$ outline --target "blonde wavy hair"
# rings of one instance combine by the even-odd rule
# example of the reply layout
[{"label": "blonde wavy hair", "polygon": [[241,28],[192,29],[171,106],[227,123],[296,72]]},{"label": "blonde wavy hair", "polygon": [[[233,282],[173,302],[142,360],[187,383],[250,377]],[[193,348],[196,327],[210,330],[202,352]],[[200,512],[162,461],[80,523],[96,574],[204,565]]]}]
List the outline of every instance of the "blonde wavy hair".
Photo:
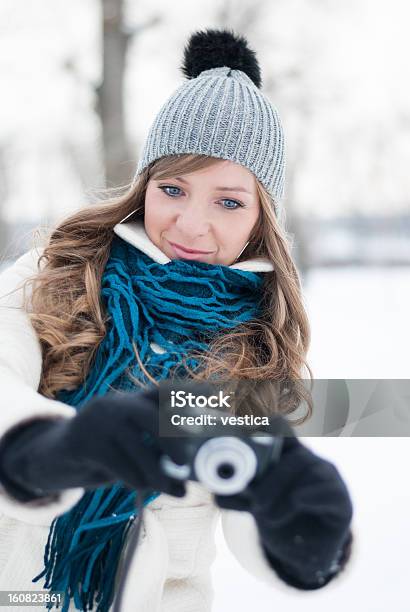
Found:
[{"label": "blonde wavy hair", "polygon": [[[106,334],[107,314],[100,296],[101,280],[110,252],[114,226],[130,214],[126,222],[144,218],[145,193],[150,179],[162,179],[190,173],[214,165],[219,160],[204,155],[188,154],[162,157],[146,168],[132,184],[123,188],[124,192],[112,197],[112,190],[105,191],[105,199],[81,209],[65,218],[54,228],[46,230],[46,235],[42,238],[44,249],[38,261],[38,272],[24,283],[32,283],[31,304],[25,306],[42,348],[42,372],[38,392],[52,399],[62,389],[72,390],[84,383],[99,346]],[[190,377],[195,380],[213,379],[245,382],[242,400],[236,399],[235,414],[255,412],[291,414],[305,401],[307,413],[293,423],[301,423],[311,416],[312,408],[310,393],[301,382],[307,376],[313,376],[306,357],[310,341],[310,328],[303,304],[299,276],[291,256],[288,237],[277,221],[274,210],[276,204],[259,181],[255,179],[262,210],[249,238],[249,245],[237,261],[264,256],[274,263],[274,271],[264,273],[263,298],[261,316],[215,336],[207,352],[195,355],[201,360],[201,367],[193,372],[183,360]],[[243,399],[249,397],[250,381],[256,383],[258,400],[252,410]],[[150,381],[159,384],[147,371],[133,342],[136,360]],[[132,377],[137,385],[143,384]]]}]

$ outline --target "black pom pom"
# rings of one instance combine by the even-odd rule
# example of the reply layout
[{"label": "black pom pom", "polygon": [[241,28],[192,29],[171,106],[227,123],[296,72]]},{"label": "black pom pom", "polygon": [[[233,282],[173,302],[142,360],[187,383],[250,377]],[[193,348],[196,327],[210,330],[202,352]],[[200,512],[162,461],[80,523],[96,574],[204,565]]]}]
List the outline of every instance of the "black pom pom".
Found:
[{"label": "black pom pom", "polygon": [[202,71],[223,66],[227,66],[233,69],[240,70],[247,74],[259,89],[262,83],[260,70],[258,62],[256,58],[256,53],[248,47],[248,43],[244,37],[236,34],[232,31],[225,30],[207,29],[207,30],[195,32],[189,39],[184,49],[183,63],[181,69],[184,75],[189,79],[196,78]]}]

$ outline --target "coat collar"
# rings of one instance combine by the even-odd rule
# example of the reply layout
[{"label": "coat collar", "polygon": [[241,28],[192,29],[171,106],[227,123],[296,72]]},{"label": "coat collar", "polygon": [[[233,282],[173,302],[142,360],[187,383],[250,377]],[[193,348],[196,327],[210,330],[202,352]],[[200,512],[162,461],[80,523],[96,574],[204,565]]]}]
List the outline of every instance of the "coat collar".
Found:
[{"label": "coat collar", "polygon": [[[125,223],[119,223],[114,226],[114,233],[149,256],[158,263],[165,264],[171,261],[151,240],[146,233],[143,222],[139,221]],[[230,265],[229,268],[255,272],[266,272],[275,270],[273,264],[266,258],[253,258],[245,261]]]}]

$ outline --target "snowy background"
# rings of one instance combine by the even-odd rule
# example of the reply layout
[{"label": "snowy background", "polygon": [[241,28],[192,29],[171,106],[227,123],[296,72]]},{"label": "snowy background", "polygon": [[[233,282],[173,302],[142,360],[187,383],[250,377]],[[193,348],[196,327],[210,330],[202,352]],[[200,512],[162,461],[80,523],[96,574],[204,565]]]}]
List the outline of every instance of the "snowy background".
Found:
[{"label": "snowy background", "polygon": [[[346,612],[347,605],[368,612],[405,612],[410,609],[410,597],[408,581],[410,566],[408,554],[410,543],[410,495],[409,472],[410,446],[408,438],[364,438],[332,437],[328,438],[304,438],[303,442],[318,454],[335,463],[349,487],[355,510],[353,527],[356,540],[356,552],[345,576],[341,576],[322,590],[302,594],[289,586],[289,592],[277,591],[249,576],[227,549],[220,526],[218,532],[218,555],[213,567],[215,591],[215,612],[230,610],[249,612],[256,604],[262,611],[311,612]],[[410,270],[373,268],[369,270],[344,268],[333,270],[314,270],[305,291],[312,330],[310,362],[316,378],[409,378],[409,356]]]},{"label": "snowy background", "polygon": [[[244,34],[259,55],[265,91],[281,114],[288,143],[288,171],[285,201],[290,230],[295,236],[294,250],[301,272],[305,301],[313,331],[309,362],[316,378],[409,378],[410,246],[410,90],[408,74],[410,8],[406,0],[306,0],[200,1],[130,0],[124,3],[123,29],[129,35],[124,78],[124,129],[128,143],[122,163],[134,168],[149,126],[161,105],[183,79],[179,71],[183,46],[192,31],[208,27],[228,26]],[[0,72],[2,88],[0,107],[0,266],[7,265],[29,246],[32,228],[40,224],[50,224],[86,203],[94,191],[110,183],[104,164],[104,139],[97,107],[103,72],[103,18],[117,0],[26,0],[22,3],[0,1]],[[277,591],[253,579],[230,554],[218,528],[218,555],[212,569],[215,593],[214,612],[247,612],[256,606],[265,611],[344,612],[347,605],[357,605],[367,612],[404,612],[410,608],[408,588],[410,533],[409,441],[405,438],[312,438],[304,440],[312,449],[335,462],[350,488],[355,506],[356,555],[344,577],[318,592]]]}]

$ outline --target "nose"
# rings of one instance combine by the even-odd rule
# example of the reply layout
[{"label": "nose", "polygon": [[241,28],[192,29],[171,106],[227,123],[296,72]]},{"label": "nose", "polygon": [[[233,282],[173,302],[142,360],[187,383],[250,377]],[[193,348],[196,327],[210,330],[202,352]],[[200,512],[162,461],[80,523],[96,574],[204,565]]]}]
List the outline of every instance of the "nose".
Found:
[{"label": "nose", "polygon": [[211,225],[209,217],[209,212],[203,207],[196,202],[192,201],[184,207],[183,211],[178,214],[175,225],[181,233],[190,239],[207,234],[210,230]]}]

